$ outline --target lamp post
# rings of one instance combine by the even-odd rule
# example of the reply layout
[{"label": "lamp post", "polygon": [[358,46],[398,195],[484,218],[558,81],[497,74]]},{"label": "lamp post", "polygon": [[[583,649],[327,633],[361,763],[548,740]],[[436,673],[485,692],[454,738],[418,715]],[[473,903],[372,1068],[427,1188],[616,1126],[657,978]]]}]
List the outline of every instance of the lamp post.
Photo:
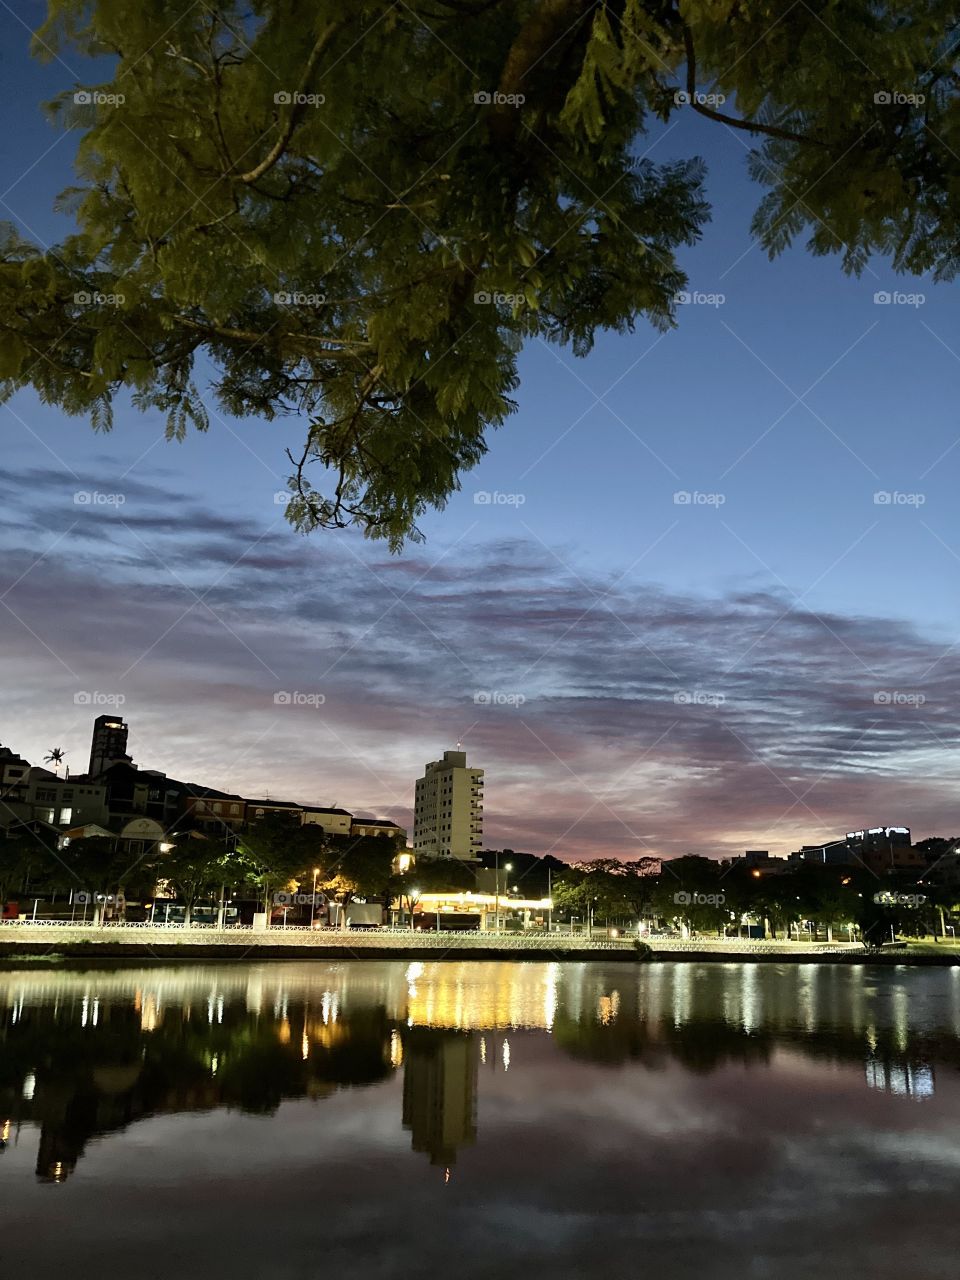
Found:
[{"label": "lamp post", "polygon": [[[495,851],[495,875],[496,879],[495,888],[495,931],[499,932],[500,928],[499,901],[500,896],[499,891],[499,874],[500,870],[499,859],[499,851]],[[512,863],[506,863],[504,869],[508,872],[512,870]]]},{"label": "lamp post", "polygon": [[319,871],[319,867],[313,867],[313,884],[311,904],[310,923],[311,931],[314,926],[317,886]]}]

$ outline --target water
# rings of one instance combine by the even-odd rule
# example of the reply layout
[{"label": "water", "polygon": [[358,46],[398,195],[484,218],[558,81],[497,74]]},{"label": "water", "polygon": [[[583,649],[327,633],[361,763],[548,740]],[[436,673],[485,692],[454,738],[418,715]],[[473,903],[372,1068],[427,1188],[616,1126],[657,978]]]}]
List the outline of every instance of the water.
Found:
[{"label": "water", "polygon": [[138,1277],[455,1277],[708,1277],[712,1280],[867,1275],[873,1280],[958,1276],[960,1237],[960,971],[825,965],[313,962],[0,973],[0,1249],[2,1274],[34,1278],[123,1273]]}]

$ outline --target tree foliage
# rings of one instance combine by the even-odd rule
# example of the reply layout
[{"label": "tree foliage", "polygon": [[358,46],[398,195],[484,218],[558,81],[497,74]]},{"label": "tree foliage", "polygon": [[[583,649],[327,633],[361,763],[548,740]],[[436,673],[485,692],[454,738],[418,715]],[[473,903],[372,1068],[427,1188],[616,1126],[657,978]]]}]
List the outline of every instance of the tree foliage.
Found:
[{"label": "tree foliage", "polygon": [[208,379],[219,411],[268,419],[295,413],[307,423],[303,448],[293,453],[288,516],[301,530],[354,524],[399,548],[428,505],[441,507],[514,407],[518,351],[533,337],[587,353],[599,331],[629,332],[639,319],[669,327],[685,279],[674,254],[697,240],[708,213],[699,158],[659,164],[637,155],[648,129],[689,110],[743,136],[753,177],[765,188],[752,228],[771,256],[802,236],[813,254],[839,254],[846,271],[861,271],[871,254],[883,254],[900,270],[953,278],[960,260],[960,100],[957,93],[957,11],[942,0],[815,0],[790,7],[776,0],[384,0],[260,0],[199,5],[183,0],[51,0],[36,51],[88,53],[110,78],[51,104],[58,121],[81,132],[78,185],[62,197],[79,230],[56,249],[44,250],[8,230],[0,246],[0,373],[6,392],[32,384],[44,399],[107,429],[118,393],[166,416],[170,436],[209,425]]}]

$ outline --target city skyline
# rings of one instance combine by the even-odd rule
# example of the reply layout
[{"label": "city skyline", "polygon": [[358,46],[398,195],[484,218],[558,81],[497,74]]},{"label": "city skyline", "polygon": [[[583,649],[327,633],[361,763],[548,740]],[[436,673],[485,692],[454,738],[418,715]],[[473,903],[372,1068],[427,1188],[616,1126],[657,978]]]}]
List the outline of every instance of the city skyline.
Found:
[{"label": "city skyline", "polygon": [[[955,293],[947,284],[900,279],[880,261],[855,280],[798,247],[769,264],[748,229],[758,192],[746,181],[744,138],[682,115],[642,140],[653,159],[704,152],[714,213],[701,244],[679,254],[691,279],[676,331],[603,335],[586,361],[535,340],[522,355],[518,409],[444,511],[421,520],[428,541],[395,557],[351,531],[300,537],[283,522],[284,448],[300,438],[297,421],[236,421],[213,409],[211,433],[168,446],[160,417],[119,404],[115,432],[103,437],[24,390],[2,409],[7,447],[0,491],[0,677],[5,693],[0,739],[34,760],[62,740],[75,767],[85,723],[77,692],[121,694],[156,767],[174,773],[180,762],[221,789],[303,795],[412,824],[410,781],[424,762],[459,741],[488,769],[488,840],[560,855],[729,852],[760,844],[779,852],[850,827],[904,821],[918,836],[953,833],[960,707],[959,606],[946,590],[960,558],[953,508],[958,373]],[[27,26],[39,22],[44,6],[31,0],[21,16],[0,16],[0,31],[24,56],[10,63],[11,167],[1,215],[48,244],[70,228],[52,200],[70,181],[75,135],[51,131],[37,104],[73,83],[73,58],[41,64],[26,57]],[[278,690],[326,700],[278,709]]]}]

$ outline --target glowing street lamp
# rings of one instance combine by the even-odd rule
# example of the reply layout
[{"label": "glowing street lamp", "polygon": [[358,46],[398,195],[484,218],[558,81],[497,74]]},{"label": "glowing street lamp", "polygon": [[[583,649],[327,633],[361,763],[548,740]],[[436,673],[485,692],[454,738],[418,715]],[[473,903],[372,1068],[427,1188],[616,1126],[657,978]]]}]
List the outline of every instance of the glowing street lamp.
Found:
[{"label": "glowing street lamp", "polygon": [[[499,858],[499,851],[495,851],[495,875],[496,879],[495,890],[495,928],[498,933],[500,926],[499,903],[499,873],[500,869]],[[509,873],[513,868],[512,863],[506,863],[504,869]]]}]

